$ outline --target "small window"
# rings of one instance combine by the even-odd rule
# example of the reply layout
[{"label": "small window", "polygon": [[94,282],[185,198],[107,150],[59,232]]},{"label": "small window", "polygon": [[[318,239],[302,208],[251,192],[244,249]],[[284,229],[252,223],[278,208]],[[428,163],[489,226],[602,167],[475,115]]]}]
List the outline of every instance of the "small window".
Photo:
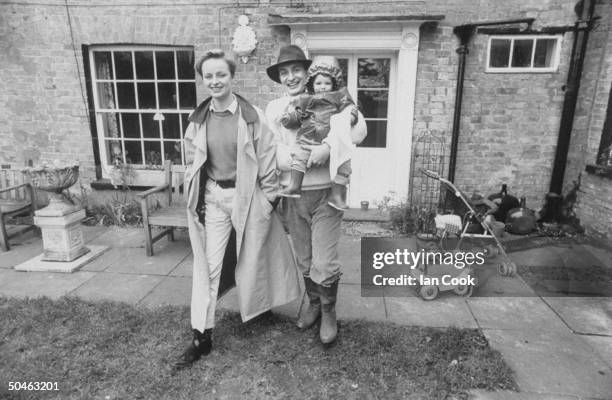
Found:
[{"label": "small window", "polygon": [[557,70],[559,61],[560,42],[561,36],[494,36],[489,38],[488,52],[487,57],[487,72],[553,72]]},{"label": "small window", "polygon": [[101,162],[104,170],[118,163],[130,164],[137,169],[159,169],[166,160],[170,160],[176,165],[184,165],[183,134],[187,126],[187,117],[196,105],[196,90],[193,47],[135,46],[91,46],[90,51],[90,60],[92,85]]}]

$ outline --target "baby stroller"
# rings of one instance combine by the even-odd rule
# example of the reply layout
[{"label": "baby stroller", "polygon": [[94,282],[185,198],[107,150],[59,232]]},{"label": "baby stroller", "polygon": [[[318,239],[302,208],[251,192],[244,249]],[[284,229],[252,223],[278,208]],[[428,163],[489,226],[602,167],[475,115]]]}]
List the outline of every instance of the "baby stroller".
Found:
[{"label": "baby stroller", "polygon": [[[510,276],[516,273],[517,267],[509,258],[489,223],[485,222],[485,216],[479,212],[465,194],[449,181],[441,177],[435,172],[421,168],[420,172],[430,178],[440,181],[441,185],[463,203],[468,211],[462,216],[455,214],[436,214],[434,218],[436,232],[432,239],[424,243],[423,248],[430,251],[457,251],[461,246],[465,238],[471,243],[476,243],[476,246],[471,249],[475,252],[482,251],[485,258],[491,258],[500,255],[504,261],[499,264],[498,269],[501,276]],[[421,285],[417,289],[417,293],[426,300],[434,300],[441,290],[452,290],[459,295],[468,296],[472,294],[474,285],[467,287],[463,285],[429,285],[425,286]],[[453,273],[459,277],[468,275],[473,273],[473,269],[469,266],[460,271],[453,266],[443,268],[443,266],[429,266],[425,264],[420,267],[416,273],[426,277],[433,275],[439,275],[443,273]],[[451,235],[457,236],[458,240],[453,249],[449,248],[447,240]],[[470,233],[474,224],[480,225],[482,233]]]}]

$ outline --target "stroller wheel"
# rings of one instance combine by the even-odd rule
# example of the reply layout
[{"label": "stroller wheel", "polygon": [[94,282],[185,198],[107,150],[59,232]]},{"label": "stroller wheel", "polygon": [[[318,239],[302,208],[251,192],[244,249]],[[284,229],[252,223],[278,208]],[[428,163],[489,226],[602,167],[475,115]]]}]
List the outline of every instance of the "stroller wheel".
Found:
[{"label": "stroller wheel", "polygon": [[500,275],[505,276],[512,276],[516,271],[516,265],[512,262],[505,262],[499,265],[499,271]]},{"label": "stroller wheel", "polygon": [[437,296],[439,292],[439,290],[437,286],[429,285],[425,285],[420,287],[419,292],[420,296],[425,300],[429,301],[434,300]]},{"label": "stroller wheel", "polygon": [[517,265],[513,262],[509,262],[508,265],[509,273],[508,271],[509,276],[515,275],[517,272]]},{"label": "stroller wheel", "polygon": [[500,254],[500,253],[499,249],[495,246],[491,245],[488,245],[483,248],[485,258],[491,258],[495,257]]},{"label": "stroller wheel", "polygon": [[473,290],[473,286],[471,285],[459,285],[454,289],[453,290],[456,295],[461,296],[470,297],[472,294]]},{"label": "stroller wheel", "polygon": [[505,263],[501,263],[503,264],[499,264],[498,269],[499,274],[502,276],[506,276],[507,274],[507,268]]}]

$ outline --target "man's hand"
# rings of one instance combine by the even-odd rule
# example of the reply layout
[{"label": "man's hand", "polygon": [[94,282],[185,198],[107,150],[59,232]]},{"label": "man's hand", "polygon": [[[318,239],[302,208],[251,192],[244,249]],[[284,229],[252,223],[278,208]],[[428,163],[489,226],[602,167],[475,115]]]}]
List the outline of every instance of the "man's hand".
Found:
[{"label": "man's hand", "polygon": [[311,169],[311,166],[320,166],[325,164],[329,158],[330,152],[330,148],[328,144],[324,143],[320,145],[301,145],[302,148],[311,152],[306,167]]}]

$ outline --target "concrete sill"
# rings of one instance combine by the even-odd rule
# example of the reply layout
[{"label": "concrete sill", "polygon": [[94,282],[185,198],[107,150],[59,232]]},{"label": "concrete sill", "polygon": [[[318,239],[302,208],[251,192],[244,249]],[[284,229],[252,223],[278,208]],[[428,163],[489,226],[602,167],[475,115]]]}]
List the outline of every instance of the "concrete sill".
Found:
[{"label": "concrete sill", "polygon": [[592,175],[593,175],[612,180],[612,167],[598,165],[592,164],[588,164],[585,169],[586,172]]}]

